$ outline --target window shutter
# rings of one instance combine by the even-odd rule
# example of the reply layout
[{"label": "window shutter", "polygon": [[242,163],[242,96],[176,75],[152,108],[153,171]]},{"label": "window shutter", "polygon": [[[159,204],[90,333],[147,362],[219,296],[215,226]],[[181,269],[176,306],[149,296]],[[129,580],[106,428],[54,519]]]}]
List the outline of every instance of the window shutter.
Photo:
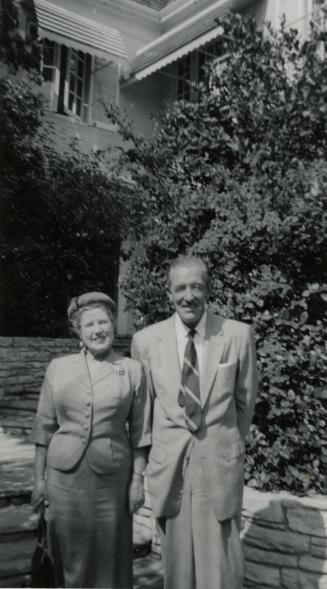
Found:
[{"label": "window shutter", "polygon": [[92,100],[91,104],[92,108],[92,112],[91,117],[94,122],[108,123],[101,100],[108,104],[118,104],[119,72],[118,65],[114,63],[105,61],[95,57],[94,64],[93,83]]}]

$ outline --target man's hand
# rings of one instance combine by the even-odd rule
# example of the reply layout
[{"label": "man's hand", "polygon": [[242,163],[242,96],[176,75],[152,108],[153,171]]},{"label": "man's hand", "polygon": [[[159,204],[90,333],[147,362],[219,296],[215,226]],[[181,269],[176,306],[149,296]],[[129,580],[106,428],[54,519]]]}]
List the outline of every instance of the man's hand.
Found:
[{"label": "man's hand", "polygon": [[130,513],[134,513],[143,506],[144,502],[144,479],[143,475],[139,474],[133,474],[131,482],[129,488],[129,507]]}]

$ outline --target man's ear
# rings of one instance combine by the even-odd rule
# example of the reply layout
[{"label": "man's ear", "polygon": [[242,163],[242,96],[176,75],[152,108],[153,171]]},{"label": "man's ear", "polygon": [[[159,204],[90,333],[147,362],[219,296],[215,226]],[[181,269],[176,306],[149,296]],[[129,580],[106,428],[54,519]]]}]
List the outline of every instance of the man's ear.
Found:
[{"label": "man's ear", "polygon": [[168,286],[166,288],[166,292],[170,303],[172,304],[173,300],[172,302],[172,296]]}]

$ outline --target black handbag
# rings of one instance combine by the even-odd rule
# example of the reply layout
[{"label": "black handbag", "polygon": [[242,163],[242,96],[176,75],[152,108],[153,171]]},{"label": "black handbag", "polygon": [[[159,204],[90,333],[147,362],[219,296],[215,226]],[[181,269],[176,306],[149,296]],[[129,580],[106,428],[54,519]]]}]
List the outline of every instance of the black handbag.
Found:
[{"label": "black handbag", "polygon": [[55,588],[55,583],[54,566],[49,554],[47,544],[47,528],[43,510],[38,521],[37,540],[37,545],[32,556],[31,571],[31,588]]}]

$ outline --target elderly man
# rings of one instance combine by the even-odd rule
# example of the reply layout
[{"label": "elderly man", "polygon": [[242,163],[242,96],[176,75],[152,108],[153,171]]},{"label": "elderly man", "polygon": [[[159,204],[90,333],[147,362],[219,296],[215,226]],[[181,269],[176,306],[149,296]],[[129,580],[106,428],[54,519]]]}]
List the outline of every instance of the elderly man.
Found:
[{"label": "elderly man", "polygon": [[153,443],[149,458],[147,474],[153,511],[157,520],[162,546],[164,569],[165,589],[242,589],[243,559],[239,533],[239,525],[242,502],[244,442],[252,419],[257,389],[256,360],[251,328],[246,324],[215,315],[205,307],[209,292],[207,267],[200,258],[182,255],[171,264],[168,277],[169,298],[176,312],[170,318],[150,326],[135,334],[132,344],[132,356],[142,362],[146,372],[153,406]]}]

